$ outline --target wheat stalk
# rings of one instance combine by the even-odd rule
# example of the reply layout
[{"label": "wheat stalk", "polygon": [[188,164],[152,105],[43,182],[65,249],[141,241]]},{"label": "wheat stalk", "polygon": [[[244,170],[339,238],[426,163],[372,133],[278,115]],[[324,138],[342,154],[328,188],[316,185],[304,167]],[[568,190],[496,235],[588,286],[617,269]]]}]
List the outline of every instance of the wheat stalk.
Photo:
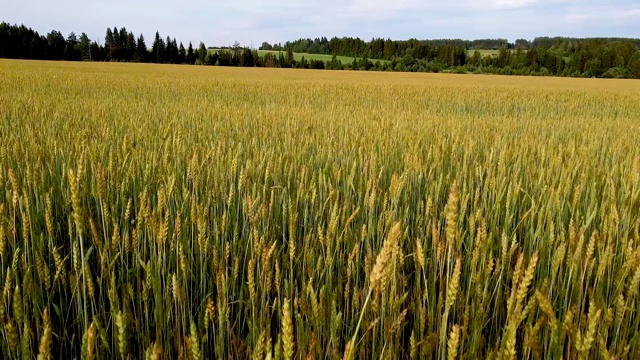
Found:
[{"label": "wheat stalk", "polygon": [[282,337],[284,352],[284,359],[292,359],[294,352],[294,332],[293,327],[292,316],[289,303],[289,300],[285,298],[283,302],[282,313]]}]

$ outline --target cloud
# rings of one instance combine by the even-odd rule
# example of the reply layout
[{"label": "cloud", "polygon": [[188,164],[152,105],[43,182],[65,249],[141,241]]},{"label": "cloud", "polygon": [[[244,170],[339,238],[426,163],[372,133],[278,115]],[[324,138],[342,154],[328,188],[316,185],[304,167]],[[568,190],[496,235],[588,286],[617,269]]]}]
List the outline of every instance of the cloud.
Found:
[{"label": "cloud", "polygon": [[637,32],[640,28],[638,21],[640,18],[640,4],[628,6],[597,5],[589,6],[575,6],[569,9],[567,20],[571,23],[579,25],[585,25],[597,22],[600,26],[604,25],[611,26],[622,26],[629,25]]},{"label": "cloud", "polygon": [[379,37],[399,39],[418,38],[475,38],[498,37],[511,39],[558,35],[577,36],[639,36],[640,0],[427,0],[327,0],[320,2],[308,0],[249,0],[219,1],[193,0],[186,2],[162,0],[66,0],[64,4],[43,0],[24,0],[4,3],[0,20],[27,25],[42,33],[55,29],[67,34],[73,30],[77,33],[86,32],[93,38],[104,38],[106,27],[123,26],[137,34],[143,33],[146,38],[152,38],[157,29],[163,36],[170,35],[186,43],[203,41],[207,44],[222,45],[236,41],[246,44],[259,44],[263,41],[280,42],[305,37],[351,36],[364,38]]},{"label": "cloud", "polygon": [[494,8],[499,9],[518,9],[525,8],[532,5],[539,3],[539,1],[535,0],[495,0],[493,6]]},{"label": "cloud", "polygon": [[612,17],[614,21],[622,23],[632,22],[637,24],[640,19],[640,7],[635,8],[627,9],[618,9],[613,11]]}]

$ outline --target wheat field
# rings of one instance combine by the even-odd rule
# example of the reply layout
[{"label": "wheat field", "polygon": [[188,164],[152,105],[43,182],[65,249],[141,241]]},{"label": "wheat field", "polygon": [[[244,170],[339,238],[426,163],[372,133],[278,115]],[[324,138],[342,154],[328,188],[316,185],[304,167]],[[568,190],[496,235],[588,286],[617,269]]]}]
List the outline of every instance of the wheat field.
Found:
[{"label": "wheat field", "polygon": [[0,357],[15,359],[443,359],[638,359],[640,350],[640,82],[428,74],[401,74],[120,64],[0,61]]}]

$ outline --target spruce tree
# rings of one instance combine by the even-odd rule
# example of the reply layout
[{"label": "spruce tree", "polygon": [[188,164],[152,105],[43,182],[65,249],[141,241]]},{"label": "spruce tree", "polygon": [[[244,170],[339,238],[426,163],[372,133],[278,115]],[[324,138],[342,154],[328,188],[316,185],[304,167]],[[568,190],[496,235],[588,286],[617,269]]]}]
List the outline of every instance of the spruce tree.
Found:
[{"label": "spruce tree", "polygon": [[91,42],[86,33],[83,32],[80,37],[80,41],[78,46],[80,51],[80,56],[82,61],[88,61],[92,60],[91,55]]},{"label": "spruce tree", "polygon": [[163,57],[164,55],[165,49],[165,45],[162,39],[159,34],[159,32],[156,32],[155,39],[152,48],[152,62],[159,63],[163,63],[164,61]]},{"label": "spruce tree", "polygon": [[206,61],[207,49],[204,43],[202,42],[200,42],[198,53],[198,59],[200,64],[205,64]]},{"label": "spruce tree", "polygon": [[255,61],[253,57],[253,54],[250,49],[246,48],[242,51],[240,58],[240,66],[245,67],[252,67],[255,65]]},{"label": "spruce tree", "polygon": [[114,27],[113,32],[113,40],[112,45],[110,50],[111,52],[111,60],[119,61],[120,59],[120,33],[117,27]]},{"label": "spruce tree", "polygon": [[186,51],[184,47],[182,42],[180,42],[179,49],[179,62],[180,64],[184,64],[186,61]]},{"label": "spruce tree", "polygon": [[190,41],[187,53],[186,62],[191,65],[195,64],[196,57],[193,48],[192,44]]},{"label": "spruce tree", "polygon": [[126,51],[127,55],[126,60],[129,61],[134,61],[135,56],[137,51],[136,40],[134,35],[131,31],[127,36],[126,47]]},{"label": "spruce tree", "polygon": [[135,59],[136,62],[147,62],[148,60],[148,52],[146,44],[144,38],[142,34],[139,35],[136,46]]},{"label": "spruce tree", "polygon": [[112,50],[113,52],[114,37],[111,28],[107,28],[105,39],[105,43],[106,55],[107,60],[112,60],[113,56]]}]

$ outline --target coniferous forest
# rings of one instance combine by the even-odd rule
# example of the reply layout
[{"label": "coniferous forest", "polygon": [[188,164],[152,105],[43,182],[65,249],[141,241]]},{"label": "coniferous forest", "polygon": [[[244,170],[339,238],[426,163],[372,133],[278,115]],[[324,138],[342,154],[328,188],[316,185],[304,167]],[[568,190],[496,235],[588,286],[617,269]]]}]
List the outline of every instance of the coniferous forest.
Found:
[{"label": "coniferous forest", "polygon": [[[192,43],[186,45],[169,36],[163,38],[158,31],[151,41],[124,28],[107,28],[104,39],[91,39],[84,33],[78,35],[73,32],[66,36],[55,30],[43,35],[23,25],[13,25],[2,22],[0,26],[0,58],[77,61],[104,61],[254,67],[271,67],[317,69],[424,72],[482,73],[489,74],[640,79],[640,39],[610,38],[588,38],[544,37],[531,40],[519,39],[512,43],[505,39],[459,40],[387,40],[379,38],[366,41],[356,38],[332,38],[300,39],[295,41],[272,45],[265,41],[258,50],[272,51],[261,54],[256,50],[243,47],[237,43],[229,47],[208,47],[202,42],[195,49]],[[333,55],[331,60],[326,61],[310,58],[295,59],[294,53]],[[344,63],[337,57],[352,57],[353,61]]]}]

